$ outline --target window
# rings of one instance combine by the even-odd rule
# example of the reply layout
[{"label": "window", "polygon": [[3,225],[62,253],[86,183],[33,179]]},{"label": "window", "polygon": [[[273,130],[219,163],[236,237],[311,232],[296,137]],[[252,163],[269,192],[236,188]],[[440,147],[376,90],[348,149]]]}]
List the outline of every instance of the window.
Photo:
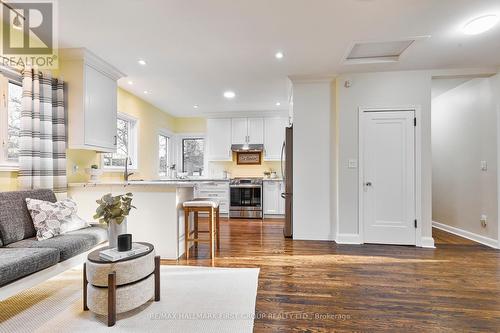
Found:
[{"label": "window", "polygon": [[117,135],[116,144],[117,148],[115,153],[105,153],[103,156],[103,164],[104,168],[111,168],[124,169],[126,158],[129,157],[129,169],[137,169],[137,120],[129,116],[121,114],[118,114],[117,121]]},{"label": "window", "polygon": [[182,168],[183,172],[188,172],[190,175],[194,172],[202,172],[204,168],[204,138],[184,138],[182,141]]},{"label": "window", "polygon": [[18,164],[19,150],[20,124],[22,104],[22,87],[20,83],[12,81],[5,80],[7,87],[5,97],[7,99],[6,108],[6,112],[2,112],[3,116],[0,120],[1,127],[0,128],[0,134],[2,145],[2,151],[0,154],[0,164],[14,166]]},{"label": "window", "polygon": [[169,150],[170,138],[167,136],[163,134],[159,134],[158,137],[158,142],[159,152],[158,150],[159,158],[159,176],[160,176],[164,177],[168,175],[168,171],[170,166],[169,163]]}]

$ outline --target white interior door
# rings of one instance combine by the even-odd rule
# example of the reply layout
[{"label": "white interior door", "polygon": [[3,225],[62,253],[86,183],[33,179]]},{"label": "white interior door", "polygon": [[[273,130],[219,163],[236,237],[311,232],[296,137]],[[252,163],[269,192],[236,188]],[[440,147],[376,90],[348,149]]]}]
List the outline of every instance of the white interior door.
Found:
[{"label": "white interior door", "polygon": [[415,111],[389,111],[387,112],[363,112],[360,131],[362,168],[360,179],[361,183],[361,208],[364,242],[368,243],[416,245],[415,202],[415,127],[414,123]]}]

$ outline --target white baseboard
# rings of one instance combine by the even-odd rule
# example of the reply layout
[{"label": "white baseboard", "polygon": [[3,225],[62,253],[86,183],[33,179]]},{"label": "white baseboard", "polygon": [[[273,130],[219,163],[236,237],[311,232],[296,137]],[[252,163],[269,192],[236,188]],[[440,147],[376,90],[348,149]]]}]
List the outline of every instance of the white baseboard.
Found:
[{"label": "white baseboard", "polygon": [[421,247],[424,248],[435,248],[435,245],[433,237],[422,237],[421,240]]},{"label": "white baseboard", "polygon": [[433,221],[432,223],[433,227],[456,235],[465,238],[482,244],[493,248],[498,249],[499,245],[497,240],[476,234],[468,231],[451,226],[441,223]]},{"label": "white baseboard", "polygon": [[336,241],[339,244],[362,244],[361,239],[359,234],[337,234]]}]

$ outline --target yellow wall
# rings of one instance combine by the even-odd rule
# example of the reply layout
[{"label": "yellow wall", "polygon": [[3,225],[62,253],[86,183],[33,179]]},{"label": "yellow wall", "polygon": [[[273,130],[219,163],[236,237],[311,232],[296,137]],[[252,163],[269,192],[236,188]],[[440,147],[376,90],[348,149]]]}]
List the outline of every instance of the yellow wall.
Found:
[{"label": "yellow wall", "polygon": [[18,189],[17,173],[18,172],[0,172],[0,191],[10,191]]},{"label": "yellow wall", "polygon": [[175,132],[180,133],[205,133],[206,131],[206,119],[204,118],[175,118]]},{"label": "yellow wall", "polygon": [[281,177],[281,167],[280,162],[270,161],[272,162],[267,162],[263,161],[261,165],[238,165],[236,162],[236,153],[233,153],[233,161],[229,162],[209,162],[208,169],[209,167],[209,172],[208,176],[217,178],[222,176],[222,172],[226,171],[230,173],[232,177],[263,177],[265,171],[273,171],[277,172],[278,177]]}]

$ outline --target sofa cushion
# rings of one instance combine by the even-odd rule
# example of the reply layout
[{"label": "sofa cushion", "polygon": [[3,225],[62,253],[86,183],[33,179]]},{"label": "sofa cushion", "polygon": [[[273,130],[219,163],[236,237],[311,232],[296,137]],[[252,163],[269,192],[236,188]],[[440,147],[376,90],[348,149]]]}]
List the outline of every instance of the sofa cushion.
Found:
[{"label": "sofa cushion", "polygon": [[35,238],[27,239],[7,245],[7,248],[51,248],[59,250],[60,254],[60,261],[66,260],[79,254],[87,251],[99,244],[107,240],[107,229],[95,226],[97,227],[91,227],[74,231],[45,240],[39,241]]},{"label": "sofa cushion", "polygon": [[0,248],[0,287],[11,282],[28,275],[57,264],[59,261],[59,252],[57,249],[45,248]]},{"label": "sofa cushion", "polygon": [[39,240],[45,240],[61,234],[89,227],[88,223],[77,215],[77,206],[76,202],[69,198],[54,203],[31,198],[27,198],[26,203],[36,230],[36,238]]},{"label": "sofa cushion", "polygon": [[11,192],[0,192],[0,236],[2,240],[3,246],[28,238],[34,237],[36,233],[34,227],[30,214],[27,208],[25,199],[30,198],[53,202],[56,202],[56,197],[52,190],[40,189],[42,190],[15,191]]}]

